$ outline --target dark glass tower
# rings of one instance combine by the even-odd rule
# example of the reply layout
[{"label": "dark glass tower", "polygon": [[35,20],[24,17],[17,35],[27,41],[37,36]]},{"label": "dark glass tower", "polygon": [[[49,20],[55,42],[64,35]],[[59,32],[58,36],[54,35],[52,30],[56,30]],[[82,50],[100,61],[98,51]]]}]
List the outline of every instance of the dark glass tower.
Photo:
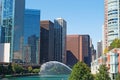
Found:
[{"label": "dark glass tower", "polygon": [[40,56],[39,57],[40,53],[40,40],[39,42],[40,38],[40,10],[28,9],[25,10],[24,18],[25,16],[24,23],[24,54],[23,59],[24,57],[24,62],[28,62],[32,63],[37,64],[39,63],[40,59],[39,60]]},{"label": "dark glass tower", "polygon": [[61,62],[65,63],[66,62],[65,58],[66,54],[66,31],[67,23],[64,19],[60,18],[58,18],[54,20],[54,56],[55,60]]},{"label": "dark glass tower", "polygon": [[[22,59],[23,45],[23,34],[24,18],[25,2],[25,0],[2,0],[2,15],[1,22],[2,28],[0,29],[2,29],[1,33],[2,31],[2,35],[1,42],[4,43],[10,43],[10,61],[13,61],[15,59]],[[17,56],[19,57],[16,57]]]},{"label": "dark glass tower", "polygon": [[40,38],[41,36],[40,41],[41,41],[40,46],[40,62],[41,64],[45,62],[52,61],[54,60],[54,23],[50,22],[52,21],[46,20],[44,21],[42,21],[40,22],[41,26],[41,31],[40,36],[41,34]]}]

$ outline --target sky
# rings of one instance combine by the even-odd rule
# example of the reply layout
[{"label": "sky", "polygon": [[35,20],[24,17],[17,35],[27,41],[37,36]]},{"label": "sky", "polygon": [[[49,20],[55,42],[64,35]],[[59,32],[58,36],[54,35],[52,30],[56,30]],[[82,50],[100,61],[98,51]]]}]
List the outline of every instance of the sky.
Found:
[{"label": "sky", "polygon": [[102,28],[104,21],[104,0],[26,0],[26,8],[31,9],[37,9],[41,11],[41,20],[52,20],[50,21],[54,22],[54,19],[58,18],[62,18],[66,20],[67,22],[67,32],[68,36],[70,34],[89,34],[96,49],[96,45],[99,40],[102,40]]}]

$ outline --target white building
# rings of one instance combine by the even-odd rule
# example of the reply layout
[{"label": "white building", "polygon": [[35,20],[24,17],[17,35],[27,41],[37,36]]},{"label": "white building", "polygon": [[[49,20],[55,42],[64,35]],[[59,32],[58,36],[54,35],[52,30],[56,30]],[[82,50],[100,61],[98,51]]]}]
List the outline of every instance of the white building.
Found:
[{"label": "white building", "polygon": [[91,73],[94,74],[98,73],[99,72],[98,69],[99,69],[98,60],[96,59],[95,61],[91,62]]},{"label": "white building", "polygon": [[0,62],[10,62],[10,43],[1,43],[0,46]]},{"label": "white building", "polygon": [[99,71],[98,70],[101,65],[106,64],[106,58],[108,58],[104,55],[101,56],[95,60],[91,62],[91,73],[94,74],[98,73]]}]

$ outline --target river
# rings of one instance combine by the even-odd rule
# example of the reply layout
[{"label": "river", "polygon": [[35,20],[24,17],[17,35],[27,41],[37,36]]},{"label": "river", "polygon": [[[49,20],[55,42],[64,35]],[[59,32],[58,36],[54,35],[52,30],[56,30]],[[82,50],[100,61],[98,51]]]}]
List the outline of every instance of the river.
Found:
[{"label": "river", "polygon": [[38,75],[40,76],[27,76],[19,77],[15,77],[3,78],[0,80],[68,80],[68,75],[45,75],[47,76],[43,75],[42,76]]}]

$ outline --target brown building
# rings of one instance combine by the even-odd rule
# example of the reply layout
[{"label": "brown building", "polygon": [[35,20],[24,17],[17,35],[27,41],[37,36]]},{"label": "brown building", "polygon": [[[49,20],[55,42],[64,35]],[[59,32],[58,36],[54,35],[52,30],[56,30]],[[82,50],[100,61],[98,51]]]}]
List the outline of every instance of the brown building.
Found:
[{"label": "brown building", "polygon": [[73,65],[79,61],[83,61],[90,66],[91,59],[90,48],[90,39],[89,35],[68,35],[67,38],[67,52],[66,57],[67,57],[66,61],[67,63],[66,64],[72,67]]},{"label": "brown building", "polygon": [[40,38],[41,39],[40,42],[40,62],[41,64],[48,61],[54,60],[54,25],[51,21],[47,20],[43,21],[40,22],[41,27]]},{"label": "brown building", "polygon": [[103,53],[106,47],[107,49],[108,47],[108,35],[107,37],[108,33],[108,0],[104,0],[104,20],[103,33]]}]

